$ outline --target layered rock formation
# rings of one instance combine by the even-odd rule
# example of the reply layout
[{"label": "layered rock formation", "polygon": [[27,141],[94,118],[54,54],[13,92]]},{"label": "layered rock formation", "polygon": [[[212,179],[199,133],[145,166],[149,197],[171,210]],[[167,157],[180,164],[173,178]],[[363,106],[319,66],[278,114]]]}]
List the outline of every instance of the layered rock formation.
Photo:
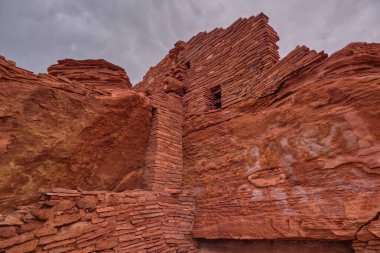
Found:
[{"label": "layered rock formation", "polygon": [[117,87],[122,88],[131,88],[131,84],[129,79],[124,69],[118,66],[108,62],[102,59],[96,60],[80,60],[66,59],[64,60],[59,60],[57,64],[53,65],[48,68],[48,73],[54,76],[66,78],[72,81],[77,81],[83,84],[85,84],[91,87],[91,89],[102,87],[103,89],[107,88],[113,88]]},{"label": "layered rock formation", "polygon": [[[241,107],[231,108],[227,113],[218,112],[211,116],[202,118],[203,129],[196,130],[193,123],[184,141],[185,172],[184,176],[185,184],[198,189],[196,219],[193,233],[194,237],[211,238],[219,237],[253,239],[298,238],[349,240],[355,239],[358,229],[376,215],[380,207],[379,183],[380,145],[379,147],[380,91],[379,80],[380,45],[362,44],[352,44],[311,67],[291,76],[284,75],[279,82],[268,90],[260,91],[242,103]],[[289,59],[286,57],[274,66],[274,69]],[[307,54],[298,61],[303,62]]]},{"label": "layered rock formation", "polygon": [[0,222],[0,250],[12,246],[7,252],[28,252],[32,251],[43,252],[66,252],[70,251],[83,252],[115,251],[120,252],[194,252],[195,246],[191,239],[191,226],[193,221],[194,205],[194,198],[184,193],[175,197],[160,192],[132,191],[121,193],[111,193],[96,191],[85,191],[81,192],[74,190],[54,189],[44,195],[44,200],[35,205],[20,208],[17,212]]},{"label": "layered rock formation", "polygon": [[373,219],[366,224],[362,226],[360,230],[358,231],[356,239],[353,243],[353,247],[355,250],[355,252],[361,252],[359,253],[366,252],[379,252],[380,250],[380,227],[379,212]]},{"label": "layered rock formation", "polygon": [[322,52],[318,53],[304,46],[298,47],[281,60],[273,54],[277,37],[271,28],[266,25],[266,16],[260,15],[253,18],[238,21],[226,30],[218,29],[209,33],[201,33],[177,49],[175,58],[169,56],[149,71],[142,82],[137,85],[137,90],[155,93],[165,90],[160,80],[182,62],[188,63],[187,77],[184,81],[186,92],[183,97],[185,114],[183,139],[184,165],[183,186],[192,189],[197,200],[193,238],[268,239],[354,240],[363,225],[370,221],[380,210],[379,179],[380,151],[379,147],[380,91],[379,80],[380,44],[353,43],[329,57]]},{"label": "layered rock formation", "polygon": [[344,241],[327,241],[305,240],[265,240],[232,240],[228,239],[210,240],[204,240],[200,240],[198,245],[199,253],[215,253],[219,252],[228,253],[250,253],[254,252],[263,253],[292,253],[296,252],[309,253],[351,253],[350,242]]},{"label": "layered rock formation", "polygon": [[[63,60],[49,68],[49,74],[36,76],[2,59],[0,66],[0,96],[3,100],[0,149],[2,209],[33,202],[39,188],[65,187],[77,190],[56,190],[46,195],[42,202],[19,208],[18,212],[3,217],[0,226],[4,234],[0,247],[6,251],[41,250],[56,252],[80,251],[159,252],[295,252],[379,252],[380,170],[380,44],[352,43],[330,56],[299,45],[280,61],[276,43],[279,38],[264,14],[238,20],[228,28],[199,33],[187,42],[179,41],[161,62],[149,70],[144,79],[131,90],[125,70],[101,60]],[[96,203],[88,210],[81,205],[84,194],[92,197]],[[101,222],[108,222],[94,238],[89,233]],[[54,235],[37,235],[39,230],[53,227]],[[66,231],[83,226],[87,229],[83,232],[73,232],[66,238]],[[48,218],[40,220],[38,212],[53,213]],[[125,192],[86,192],[85,189]],[[145,188],[138,192],[131,188]],[[34,225],[25,225],[30,219]]]},{"label": "layered rock formation", "polygon": [[[150,103],[146,97],[131,90],[125,72],[102,60],[99,66],[100,72],[98,76],[95,67],[98,61],[91,61],[90,71],[84,67],[88,61],[62,61],[67,66],[82,66],[76,70],[67,70],[56,65],[49,70],[58,77],[44,74],[36,75],[16,67],[13,63],[1,57],[0,62],[0,190],[0,211],[9,210],[37,198],[41,188],[64,187],[73,189],[94,190],[114,190],[119,191],[141,187],[145,154],[149,133],[151,113]],[[111,72],[108,79],[105,69],[111,66],[119,75]],[[86,82],[78,82],[78,77],[83,77]],[[105,88],[104,83],[115,88]],[[121,80],[109,83],[105,80]]]}]

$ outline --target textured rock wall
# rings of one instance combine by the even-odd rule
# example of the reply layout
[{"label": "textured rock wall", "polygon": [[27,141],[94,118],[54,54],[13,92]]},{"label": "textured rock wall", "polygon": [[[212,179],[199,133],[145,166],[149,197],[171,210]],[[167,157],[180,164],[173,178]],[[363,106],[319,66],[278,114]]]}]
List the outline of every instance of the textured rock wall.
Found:
[{"label": "textured rock wall", "polygon": [[298,46],[281,60],[269,68],[265,70],[256,78],[255,82],[251,82],[240,90],[241,96],[234,101],[239,103],[242,99],[249,100],[261,98],[268,96],[278,91],[287,80],[300,73],[309,70],[326,58],[328,55],[323,52],[318,53],[313,50],[309,50],[306,46]]},{"label": "textured rock wall", "polygon": [[177,191],[181,189],[183,168],[182,137],[182,129],[183,115],[182,98],[176,94],[172,93],[168,94],[164,93],[157,93],[149,97],[153,106],[151,127],[148,148],[146,153],[145,162],[146,166],[144,172],[144,184],[146,189],[157,191]]},{"label": "textured rock wall", "polygon": [[191,65],[189,72],[189,77],[186,82],[188,86],[187,93],[184,97],[186,119],[196,118],[197,116],[207,114],[214,109],[212,105],[212,98],[210,95],[210,90],[219,84],[221,88],[221,109],[227,108],[237,100],[242,95],[239,91],[244,87],[257,78],[265,69],[269,68],[279,60],[276,42],[279,39],[276,33],[268,24],[268,19],[265,15],[261,14],[247,19],[240,19],[226,29],[216,29],[210,33],[197,35],[187,43],[189,44],[187,51],[184,51],[184,56],[185,62],[190,61]]},{"label": "textured rock wall", "polygon": [[66,59],[64,60],[59,60],[58,63],[53,65],[48,68],[48,73],[51,75],[56,76],[60,78],[66,78],[72,81],[77,81],[83,84],[85,84],[93,89],[102,88],[112,88],[116,87],[123,88],[131,88],[131,84],[129,78],[126,73],[124,69],[118,66],[108,62],[102,59],[96,60],[80,60]]},{"label": "textured rock wall", "polygon": [[184,144],[184,184],[196,189],[197,204],[193,236],[203,238],[267,239],[286,238],[301,238],[345,240],[353,240],[361,226],[369,221],[379,212],[380,206],[379,181],[380,153],[379,123],[380,115],[380,81],[380,44],[372,44],[358,43],[350,45],[315,65],[285,79],[280,86],[266,96],[257,97],[243,102],[235,109],[218,112],[197,119],[189,130],[185,129]]},{"label": "textured rock wall", "polygon": [[300,241],[292,240],[226,240],[220,239],[218,240],[199,240],[197,247],[199,249],[198,253],[250,253],[254,252],[263,253],[292,253],[296,252],[309,253],[352,253],[351,242],[349,241],[312,241],[304,240]]},{"label": "textured rock wall", "polygon": [[195,248],[191,236],[194,208],[194,198],[184,193],[173,195],[158,192],[137,190],[118,193],[95,191],[85,192],[79,192],[75,190],[53,189],[51,193],[46,193],[38,204],[20,207],[18,211],[0,218],[0,252],[116,252],[194,252]]},{"label": "textured rock wall", "polygon": [[[46,199],[36,207],[25,207],[0,222],[3,238],[0,247],[12,252],[31,249],[46,250],[62,247],[67,250],[100,251],[110,249],[117,251],[194,251],[194,246],[189,237],[212,239],[247,239],[257,251],[275,252],[279,249],[293,251],[297,241],[287,242],[277,240],[301,240],[315,252],[327,251],[327,246],[343,252],[349,251],[348,242],[353,241],[353,248],[358,252],[379,252],[378,214],[380,210],[380,44],[352,43],[329,57],[322,52],[318,53],[303,46],[296,48],[280,61],[276,44],[278,37],[263,14],[247,19],[240,19],[226,29],[218,28],[208,33],[199,33],[187,42],[180,41],[158,65],[150,69],[142,81],[132,91],[126,73],[120,68],[102,60],[64,60],[49,68],[49,75],[36,75],[16,67],[12,62],[0,59],[0,128],[0,192],[6,193],[0,197],[1,210],[29,203],[38,196],[37,190],[42,187],[60,186],[68,188],[122,190],[141,187],[151,190],[116,193],[57,192],[46,195]],[[244,251],[244,241],[222,241],[218,246],[206,240],[198,250],[205,252],[231,248],[229,243]],[[80,205],[85,194],[95,197],[96,207],[88,210]],[[53,235],[39,234],[40,226],[53,227]],[[137,225],[154,218],[161,226]],[[124,238],[117,230],[119,224],[127,231]],[[123,227],[125,222],[132,224],[133,232]],[[67,200],[75,203],[66,209]],[[193,199],[190,194],[196,197],[195,212]],[[180,193],[184,187],[188,193]],[[173,219],[178,222],[167,225]],[[117,198],[116,204],[109,199]]]},{"label": "textured rock wall", "polygon": [[[276,63],[279,58],[276,42],[279,38],[276,33],[268,24],[268,19],[263,13],[247,19],[240,19],[226,29],[218,28],[208,33],[204,32],[198,34],[185,43],[180,41],[158,65],[150,69],[142,81],[133,88],[138,91],[144,91],[150,93],[160,92],[166,89],[168,83],[174,82],[168,77],[175,76],[183,82],[179,85],[185,88],[184,102],[186,117],[208,113],[212,108],[209,91],[213,86],[222,85],[222,107],[224,108],[233,103],[241,96],[240,90],[259,76],[262,72]],[[185,69],[186,73],[179,77],[175,75],[178,69]]]},{"label": "textured rock wall", "polygon": [[[184,165],[183,185],[196,195],[197,202],[193,236],[197,238],[278,239],[355,240],[361,227],[372,219],[380,210],[379,180],[380,154],[379,146],[380,92],[379,84],[380,44],[354,43],[328,57],[322,52],[318,53],[303,46],[296,48],[279,62],[276,44],[278,37],[268,25],[265,15],[249,18],[240,20],[226,29],[216,29],[209,33],[200,33],[187,42],[178,42],[163,61],[150,70],[136,89],[150,94],[165,91],[165,76],[172,76],[175,69],[185,65],[186,73],[180,81],[186,91],[183,97],[184,112],[183,135],[183,149]],[[211,89],[219,84],[221,91],[221,108],[215,108]]]},{"label": "textured rock wall", "polygon": [[357,234],[357,238],[358,239],[353,242],[353,247],[357,253],[379,253],[380,251],[380,226],[379,213],[372,219],[374,220],[369,221],[367,224],[363,225]]},{"label": "textured rock wall", "polygon": [[[142,187],[145,152],[149,136],[151,112],[150,102],[146,97],[131,90],[122,82],[112,83],[113,88],[84,83],[61,76],[55,76],[44,74],[37,75],[19,68],[9,61],[0,57],[0,207],[0,212],[14,209],[18,206],[35,201],[38,196],[38,188],[50,188],[57,187],[122,191],[122,190]],[[87,69],[79,68],[75,75],[88,75]],[[102,60],[100,69],[104,72],[106,62]],[[100,78],[104,79],[107,74],[99,73]],[[91,71],[91,77],[95,76],[97,72]],[[120,75],[126,77],[125,72]],[[110,78],[115,78],[113,73]]]}]

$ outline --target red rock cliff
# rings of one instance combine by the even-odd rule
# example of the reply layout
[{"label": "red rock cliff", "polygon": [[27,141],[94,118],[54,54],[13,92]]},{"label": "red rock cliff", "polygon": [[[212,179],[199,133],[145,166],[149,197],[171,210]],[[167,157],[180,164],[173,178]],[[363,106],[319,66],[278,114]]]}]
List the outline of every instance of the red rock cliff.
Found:
[{"label": "red rock cliff", "polygon": [[[187,42],[179,41],[161,62],[149,70],[143,80],[132,89],[125,72],[120,68],[102,60],[64,60],[49,68],[49,75],[36,75],[16,67],[10,62],[0,58],[0,121],[0,186],[2,211],[33,201],[39,188],[60,186],[77,190],[56,190],[45,194],[41,202],[32,204],[0,219],[0,231],[7,233],[0,242],[0,251],[19,252],[23,249],[82,252],[107,250],[125,252],[266,252],[380,252],[379,214],[380,208],[380,44],[352,43],[328,57],[325,53],[298,46],[283,59],[279,59],[276,33],[270,26],[264,13],[254,17],[238,20],[228,28],[199,33]],[[91,195],[94,202],[90,210],[82,205],[82,195]],[[80,189],[120,191],[142,187],[146,191],[104,192],[88,192]],[[99,224],[105,224],[99,233],[91,233]],[[39,213],[46,213],[51,216],[40,218]],[[39,234],[49,228],[52,234]],[[74,228],[85,229],[83,235]]]},{"label": "red rock cliff", "polygon": [[60,61],[66,68],[55,66],[48,69],[56,76],[43,74],[36,75],[16,67],[13,63],[1,57],[0,62],[0,190],[0,210],[12,209],[19,205],[29,202],[39,196],[38,189],[43,188],[60,187],[119,191],[142,186],[142,175],[144,164],[144,156],[149,134],[151,111],[147,98],[129,89],[130,84],[126,75],[122,69],[104,61]]},{"label": "red rock cliff", "polygon": [[[379,183],[380,153],[380,44],[352,43],[328,57],[322,52],[318,53],[303,46],[298,47],[279,61],[275,43],[278,39],[277,35],[268,25],[264,14],[253,18],[240,20],[227,29],[217,29],[209,33],[200,33],[189,41],[176,46],[158,65],[150,69],[144,79],[134,89],[152,94],[177,92],[163,85],[167,76],[174,76],[177,68],[186,69],[179,79],[186,92],[182,95],[185,115],[183,126],[183,187],[193,190],[197,200],[193,237],[213,239],[297,239],[330,240],[354,240],[363,226],[376,217],[380,209]],[[375,240],[377,232],[373,229],[372,237],[367,238],[364,244],[357,243],[357,250],[370,249],[368,241]]]}]

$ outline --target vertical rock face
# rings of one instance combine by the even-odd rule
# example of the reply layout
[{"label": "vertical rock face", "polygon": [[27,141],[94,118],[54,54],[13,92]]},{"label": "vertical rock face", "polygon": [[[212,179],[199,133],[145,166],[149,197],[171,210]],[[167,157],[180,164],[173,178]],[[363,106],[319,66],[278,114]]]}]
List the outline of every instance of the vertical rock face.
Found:
[{"label": "vertical rock face", "polygon": [[217,29],[209,33],[201,33],[186,42],[177,44],[159,64],[149,70],[143,81],[134,88],[139,91],[144,91],[152,97],[162,92],[170,93],[176,91],[164,88],[164,76],[172,76],[176,68],[185,65],[186,71],[181,81],[185,91],[183,95],[184,116],[183,129],[183,187],[193,190],[197,200],[193,234],[194,238],[267,239],[353,240],[362,226],[374,217],[380,210],[380,173],[380,127],[380,44],[352,43],[329,57],[322,52],[318,53],[300,45],[282,59],[278,59],[276,43],[278,38],[263,14],[252,18],[239,20],[226,29]]},{"label": "vertical rock face", "polygon": [[124,70],[105,61],[60,61],[60,65],[48,69],[58,78],[51,75],[34,75],[30,72],[18,68],[11,62],[1,58],[0,63],[0,190],[0,210],[12,209],[16,206],[26,203],[39,196],[38,188],[58,187],[120,191],[141,186],[145,151],[149,135],[150,121],[150,104],[146,97],[129,89],[130,84]]},{"label": "vertical rock face", "polygon": [[[311,58],[306,54],[291,65],[285,62],[295,59],[286,57],[271,68],[278,77],[272,77],[270,83],[259,78],[257,92],[233,108],[204,117],[193,123],[184,138],[184,184],[197,189],[197,211],[193,233],[194,237],[211,238],[234,238],[255,239],[300,238],[352,240],[361,226],[373,218],[380,209],[379,181],[380,151],[379,121],[380,117],[380,75],[380,44],[351,44],[324,60],[301,69],[297,74],[287,74],[286,68],[294,68]],[[202,123],[202,127],[196,125]]]},{"label": "vertical rock face", "polygon": [[[73,236],[66,239],[65,229],[53,232],[55,241],[20,228],[24,222],[14,218],[27,216],[32,219],[45,219],[30,212],[35,207],[23,207],[16,213],[0,219],[1,234],[0,249],[8,250],[58,248],[66,244],[71,245],[69,250],[100,250],[108,248],[115,251],[134,252],[138,249],[153,252],[177,251],[192,252],[196,250],[190,234],[199,241],[198,252],[245,252],[247,248],[262,252],[341,252],[379,252],[380,170],[380,44],[352,43],[328,57],[325,53],[298,46],[283,59],[279,59],[276,33],[268,24],[268,19],[264,14],[238,20],[228,28],[199,33],[187,42],[179,41],[159,64],[148,71],[143,80],[132,89],[124,70],[103,60],[63,60],[49,68],[49,74],[34,75],[1,58],[0,63],[0,207],[2,211],[32,201],[40,188],[59,186],[78,190],[55,191],[64,196],[75,197],[70,203],[65,200],[61,204],[71,211],[62,213],[54,204],[40,203],[37,209],[53,209],[51,221],[65,227],[67,219],[73,227],[86,223],[91,227],[105,217],[114,225],[121,219],[128,219],[129,225],[121,224],[122,228],[104,230],[101,238],[111,238],[110,242]],[[83,209],[81,195],[96,195],[98,216],[84,213],[95,211]],[[126,191],[117,197],[124,205],[105,200],[108,193],[96,191],[91,193],[82,190],[122,191],[141,187],[149,191]],[[137,197],[129,203],[131,195]],[[149,223],[151,217],[156,225]]]}]

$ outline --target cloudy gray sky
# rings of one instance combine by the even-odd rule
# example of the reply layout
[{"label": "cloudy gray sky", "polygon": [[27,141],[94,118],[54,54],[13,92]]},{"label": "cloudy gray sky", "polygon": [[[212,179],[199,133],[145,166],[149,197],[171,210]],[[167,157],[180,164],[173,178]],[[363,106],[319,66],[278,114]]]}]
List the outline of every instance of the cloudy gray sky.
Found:
[{"label": "cloudy gray sky", "polygon": [[284,56],[297,45],[302,44],[319,51],[324,50],[328,53],[332,53],[352,41],[380,42],[380,0],[235,0],[0,0],[0,54],[11,60],[16,61],[17,65],[35,72],[46,72],[47,67],[64,58],[84,59],[93,58],[103,58],[125,68],[133,83],[138,83],[150,66],[157,64],[167,53],[177,40],[187,40],[200,31],[209,31],[216,27],[226,27],[240,17],[247,17],[263,12],[270,17],[270,22],[281,38],[279,42],[281,56]]}]

